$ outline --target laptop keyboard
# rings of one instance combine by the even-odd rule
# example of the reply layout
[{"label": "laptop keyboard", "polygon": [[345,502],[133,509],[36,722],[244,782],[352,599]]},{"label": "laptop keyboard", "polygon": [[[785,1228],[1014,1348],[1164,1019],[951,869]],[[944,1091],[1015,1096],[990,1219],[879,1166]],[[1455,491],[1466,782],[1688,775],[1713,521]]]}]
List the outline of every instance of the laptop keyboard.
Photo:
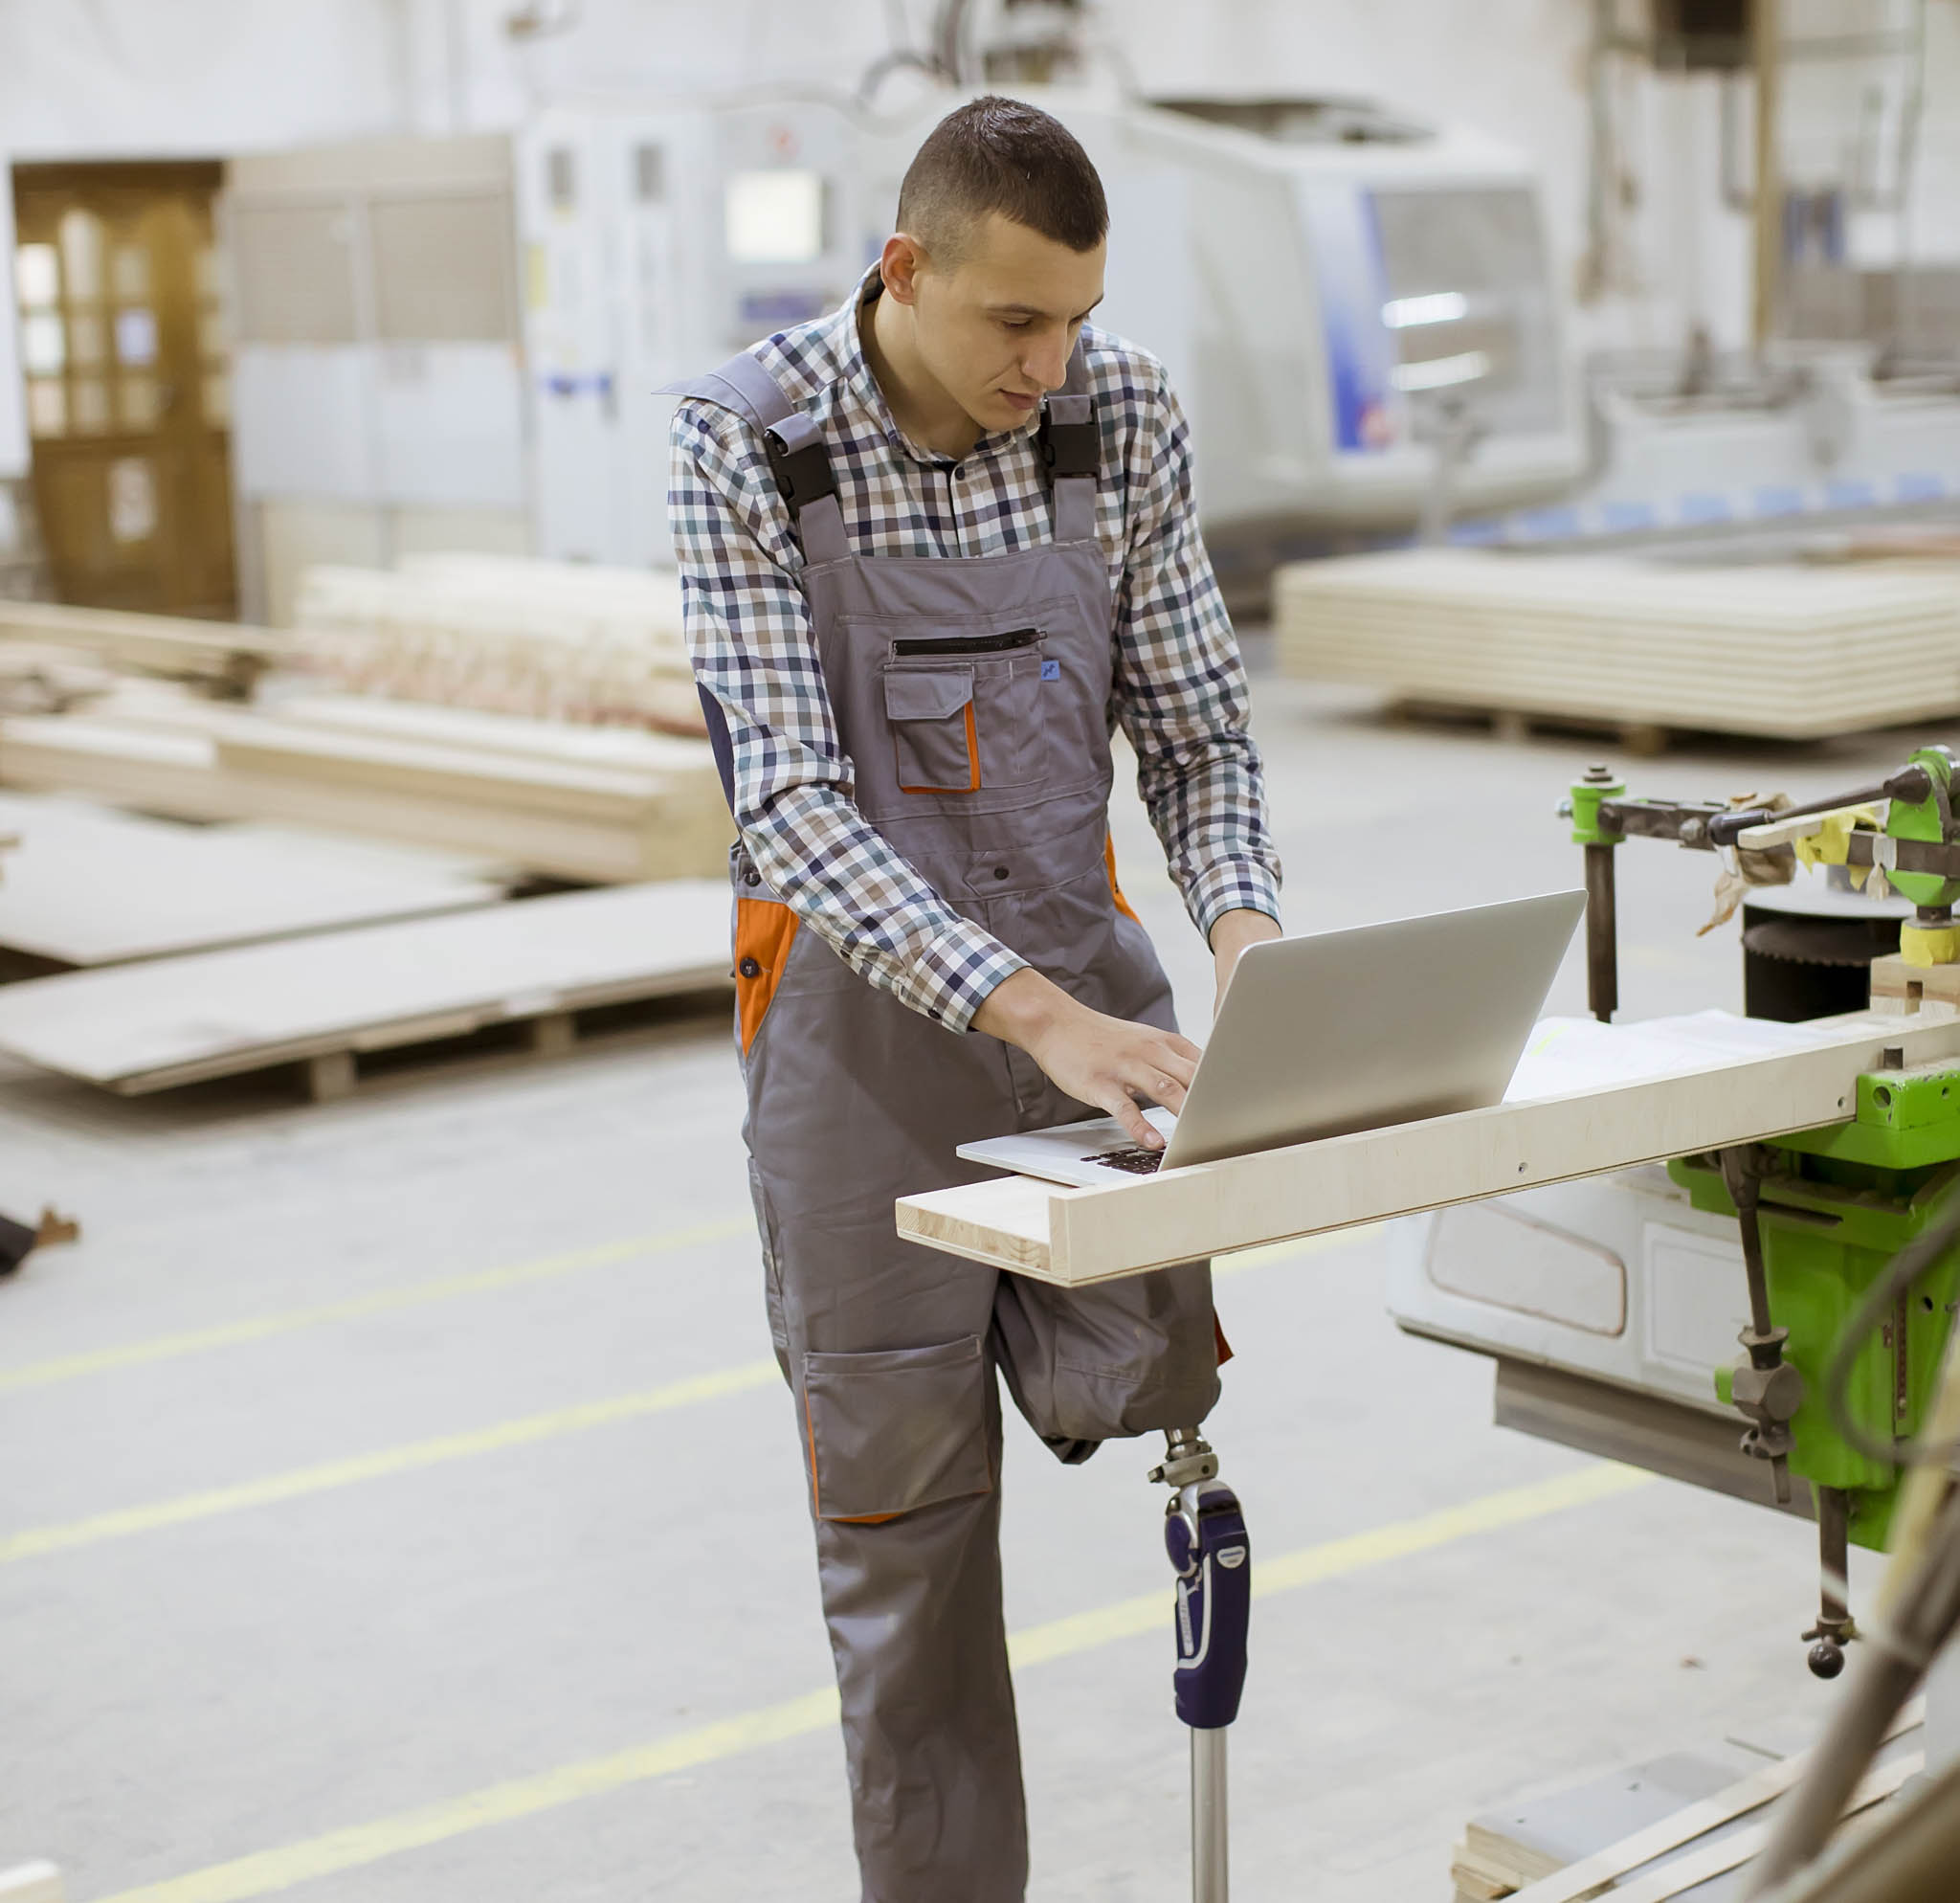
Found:
[{"label": "laptop keyboard", "polygon": [[1165,1152],[1134,1146],[1127,1148],[1094,1153],[1081,1159],[1122,1171],[1139,1175],[1153,1174],[1159,1169]]}]

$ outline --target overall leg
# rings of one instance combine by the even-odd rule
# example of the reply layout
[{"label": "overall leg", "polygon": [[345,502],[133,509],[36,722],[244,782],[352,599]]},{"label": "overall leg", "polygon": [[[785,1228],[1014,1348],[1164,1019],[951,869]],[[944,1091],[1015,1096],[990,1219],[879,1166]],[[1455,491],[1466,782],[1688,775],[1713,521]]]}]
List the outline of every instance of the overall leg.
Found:
[{"label": "overall leg", "polygon": [[748,1054],[754,1181],[768,1260],[772,1333],[792,1392],[808,1478],[823,1604],[837,1676],[864,1903],[1022,1903],[1027,1869],[1023,1793],[1000,1597],[998,1479],[1002,1422],[991,1336],[995,1272],[898,1239],[891,1206],[895,1196],[969,1174],[952,1156],[953,1135],[1002,1124],[1002,1078],[977,1044],[951,1038],[852,978],[834,988],[826,952],[795,957]]}]

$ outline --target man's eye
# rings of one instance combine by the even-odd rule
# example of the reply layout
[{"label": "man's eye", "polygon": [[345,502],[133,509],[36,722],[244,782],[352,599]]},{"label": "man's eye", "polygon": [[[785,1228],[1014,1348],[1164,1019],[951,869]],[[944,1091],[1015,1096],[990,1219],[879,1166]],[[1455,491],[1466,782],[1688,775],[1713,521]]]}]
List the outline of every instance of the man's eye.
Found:
[{"label": "man's eye", "polygon": [[1023,319],[1003,319],[1002,323],[1005,327],[1011,329],[1023,329],[1028,327],[1029,320]]}]

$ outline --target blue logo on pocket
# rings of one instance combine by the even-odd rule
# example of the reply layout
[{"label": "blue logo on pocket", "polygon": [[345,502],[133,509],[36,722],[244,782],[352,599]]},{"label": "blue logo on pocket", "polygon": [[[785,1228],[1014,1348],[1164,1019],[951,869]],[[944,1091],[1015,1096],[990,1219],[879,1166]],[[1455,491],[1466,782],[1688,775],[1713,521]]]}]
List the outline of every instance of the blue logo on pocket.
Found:
[{"label": "blue logo on pocket", "polygon": [[1042,661],[1039,678],[1044,681],[1052,681],[1060,679],[1060,666],[1058,660],[1049,660]]}]

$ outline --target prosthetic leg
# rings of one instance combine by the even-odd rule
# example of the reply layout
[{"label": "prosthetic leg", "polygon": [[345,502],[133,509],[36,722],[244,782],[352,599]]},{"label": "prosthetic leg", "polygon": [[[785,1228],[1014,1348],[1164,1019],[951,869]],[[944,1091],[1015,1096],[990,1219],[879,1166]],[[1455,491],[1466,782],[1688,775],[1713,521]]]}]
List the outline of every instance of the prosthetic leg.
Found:
[{"label": "prosthetic leg", "polygon": [[1174,1699],[1178,1717],[1191,1729],[1192,1866],[1192,1903],[1227,1903],[1229,1892],[1226,1729],[1236,1716],[1246,1669],[1251,1572],[1249,1539],[1236,1495],[1217,1478],[1218,1460],[1194,1427],[1167,1429],[1167,1457],[1147,1477],[1173,1489],[1167,1508],[1166,1545],[1176,1577]]}]

